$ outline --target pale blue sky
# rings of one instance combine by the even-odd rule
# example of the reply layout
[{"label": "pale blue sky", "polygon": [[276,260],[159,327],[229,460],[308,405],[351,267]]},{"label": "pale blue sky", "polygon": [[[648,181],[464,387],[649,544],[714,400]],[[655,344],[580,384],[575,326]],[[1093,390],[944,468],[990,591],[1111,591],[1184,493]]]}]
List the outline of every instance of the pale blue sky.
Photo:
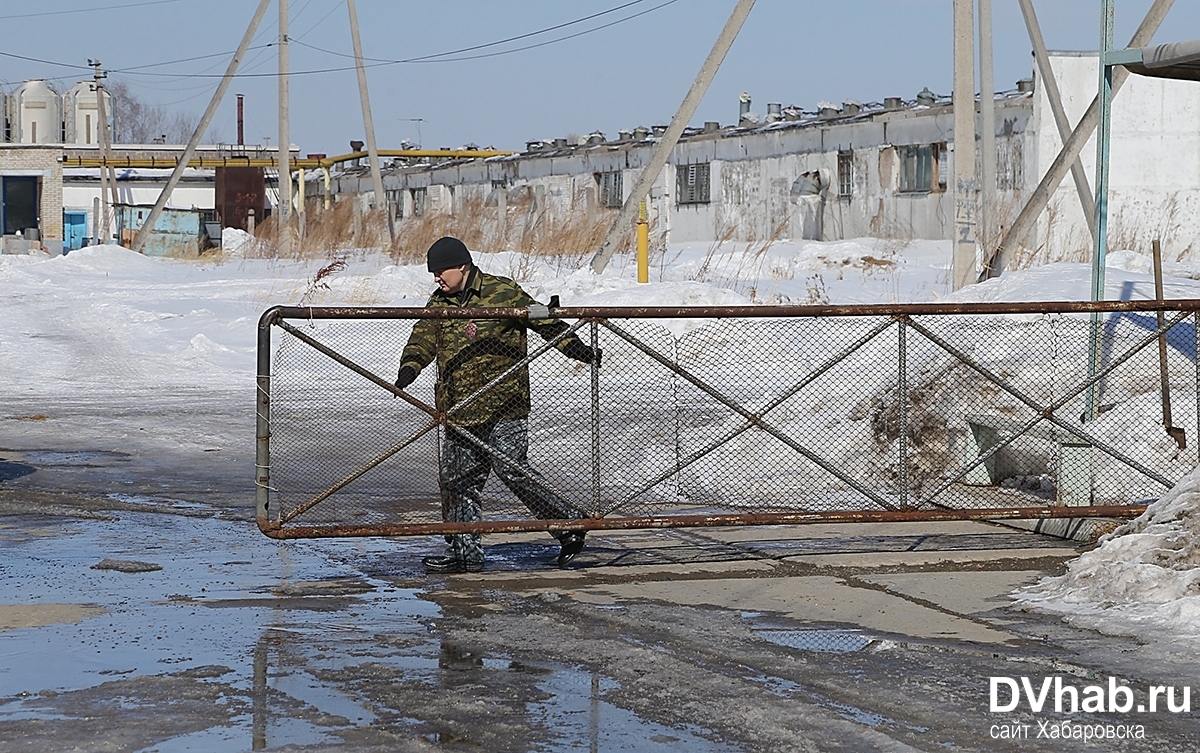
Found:
[{"label": "pale blue sky", "polygon": [[[598,129],[614,139],[618,129],[669,122],[735,3],[729,0],[357,0],[365,57],[393,61],[437,55],[529,34],[522,39],[448,57],[370,67],[368,75],[379,147],[396,149],[405,138],[429,148],[458,147],[468,143],[520,151],[528,140],[581,135]],[[759,0],[691,124],[736,122],[740,92],[753,95],[752,111],[764,114],[768,101],[814,110],[820,101],[880,101],[889,95],[911,100],[924,87],[949,95],[952,78],[951,0]],[[90,74],[87,58],[99,58],[114,80],[124,81],[146,102],[198,114],[203,111],[257,4],[247,0],[0,0],[0,88],[7,92],[27,78],[49,78],[60,92]],[[291,139],[304,152],[344,153],[363,134],[345,0],[290,0],[291,70],[321,71],[291,78]],[[278,131],[275,47],[278,11],[273,3],[242,68],[212,126],[224,142],[236,140],[235,92],[246,94],[246,142],[275,143]],[[1100,0],[1034,0],[1050,49],[1096,50],[1099,38]],[[1009,89],[1032,71],[1031,49],[1016,0],[993,0],[996,89]],[[1177,0],[1155,42],[1200,39],[1200,2]],[[1117,0],[1117,47],[1126,44],[1152,0]]]}]

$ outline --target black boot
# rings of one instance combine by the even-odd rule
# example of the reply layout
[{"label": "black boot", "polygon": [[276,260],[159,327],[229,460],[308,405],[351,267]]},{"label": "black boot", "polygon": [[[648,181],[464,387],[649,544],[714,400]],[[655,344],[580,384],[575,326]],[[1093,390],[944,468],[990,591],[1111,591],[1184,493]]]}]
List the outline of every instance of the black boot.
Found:
[{"label": "black boot", "polygon": [[481,572],[484,567],[483,561],[465,561],[449,556],[431,556],[423,558],[422,563],[428,573],[448,573]]},{"label": "black boot", "polygon": [[571,563],[584,547],[585,531],[571,531],[560,538],[561,549],[557,561],[559,567],[564,567]]}]

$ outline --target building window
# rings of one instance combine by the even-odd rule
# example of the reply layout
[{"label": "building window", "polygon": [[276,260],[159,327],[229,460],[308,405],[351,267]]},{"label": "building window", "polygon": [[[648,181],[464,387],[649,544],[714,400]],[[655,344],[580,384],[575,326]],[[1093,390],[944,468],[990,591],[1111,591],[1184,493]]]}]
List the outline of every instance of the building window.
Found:
[{"label": "building window", "polygon": [[850,197],[853,192],[854,169],[853,168],[853,152],[849,150],[839,150],[838,155],[838,193],[839,197]]},{"label": "building window", "polygon": [[706,204],[710,202],[710,163],[698,163],[697,164],[681,165],[676,167],[676,183],[677,203],[681,205],[686,204]]},{"label": "building window", "polygon": [[601,207],[618,208],[623,205],[623,180],[621,171],[610,171],[595,174],[599,192],[599,201]]},{"label": "building window", "polygon": [[417,217],[425,215],[427,193],[426,188],[415,188],[410,190],[412,202],[412,216]]},{"label": "building window", "polygon": [[935,145],[906,145],[898,148],[900,163],[900,192],[931,192],[934,186],[939,184],[936,173],[935,165],[937,161],[937,150]]}]

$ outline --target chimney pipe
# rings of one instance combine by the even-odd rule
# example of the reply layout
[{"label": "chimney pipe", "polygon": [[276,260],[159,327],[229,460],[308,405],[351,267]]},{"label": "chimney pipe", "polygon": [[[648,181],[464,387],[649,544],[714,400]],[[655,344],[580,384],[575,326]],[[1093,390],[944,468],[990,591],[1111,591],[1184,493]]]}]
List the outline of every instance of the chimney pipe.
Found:
[{"label": "chimney pipe", "polygon": [[244,145],[244,127],[243,106],[244,94],[237,94],[237,145],[241,146]]}]

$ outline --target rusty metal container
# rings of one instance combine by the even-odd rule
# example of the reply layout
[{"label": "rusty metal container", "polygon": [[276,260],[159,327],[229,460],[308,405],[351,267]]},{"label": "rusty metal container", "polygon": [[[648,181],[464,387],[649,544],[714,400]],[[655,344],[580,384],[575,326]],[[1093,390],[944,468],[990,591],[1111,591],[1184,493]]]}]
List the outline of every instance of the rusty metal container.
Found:
[{"label": "rusty metal container", "polygon": [[215,171],[215,207],[221,226],[248,230],[247,219],[251,209],[257,221],[261,221],[265,213],[265,190],[264,169],[257,167],[218,167]]}]

